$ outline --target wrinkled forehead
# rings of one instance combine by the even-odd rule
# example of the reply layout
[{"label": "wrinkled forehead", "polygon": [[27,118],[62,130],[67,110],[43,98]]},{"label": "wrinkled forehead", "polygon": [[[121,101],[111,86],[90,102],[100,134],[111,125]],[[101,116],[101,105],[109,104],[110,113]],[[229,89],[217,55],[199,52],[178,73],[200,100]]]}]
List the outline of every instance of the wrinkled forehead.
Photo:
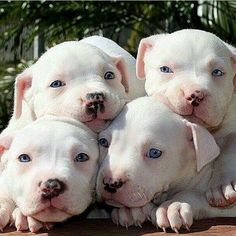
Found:
[{"label": "wrinkled forehead", "polygon": [[13,142],[13,146],[19,148],[19,149],[24,148],[34,148],[38,149],[43,148],[50,150],[51,147],[57,147],[62,150],[66,150],[72,146],[79,146],[83,147],[88,146],[91,151],[97,152],[97,141],[96,134],[80,127],[76,127],[69,124],[65,124],[62,122],[46,121],[42,121],[35,124],[28,126],[20,131],[15,137]]},{"label": "wrinkled forehead", "polygon": [[229,58],[230,53],[228,49],[224,43],[216,36],[210,33],[196,30],[197,31],[178,31],[174,33],[170,34],[163,35],[157,39],[155,46],[153,51],[157,54],[161,55],[162,58],[176,59],[184,61],[190,61],[192,58],[201,60],[207,58],[210,60],[216,58]]},{"label": "wrinkled forehead", "polygon": [[140,142],[145,143],[145,140],[148,141],[163,143],[164,145],[173,144],[176,142],[176,139],[180,138],[184,139],[186,133],[186,129],[184,124],[179,116],[175,114],[167,108],[162,104],[154,100],[148,98],[146,99],[150,101],[141,101],[141,103],[139,98],[140,104],[136,104],[125,109],[112,123],[104,133],[112,134],[112,138],[117,138],[117,140],[127,140],[124,142]]},{"label": "wrinkled forehead", "polygon": [[41,75],[39,76],[47,75],[45,76],[55,75],[59,76],[62,75],[63,77],[70,76],[85,75],[89,73],[98,73],[108,64],[112,64],[113,62],[111,58],[106,54],[102,51],[94,46],[83,43],[77,42],[66,42],[68,43],[63,43],[56,46],[50,49],[37,61],[34,67],[34,76]]}]

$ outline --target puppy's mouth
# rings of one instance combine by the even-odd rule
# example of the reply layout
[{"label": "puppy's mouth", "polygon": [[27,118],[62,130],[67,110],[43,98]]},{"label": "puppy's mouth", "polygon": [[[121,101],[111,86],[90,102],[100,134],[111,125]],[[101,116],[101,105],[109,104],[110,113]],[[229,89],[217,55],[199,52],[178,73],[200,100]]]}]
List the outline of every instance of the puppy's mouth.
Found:
[{"label": "puppy's mouth", "polygon": [[177,109],[171,102],[168,98],[169,97],[164,96],[160,94],[156,94],[155,97],[158,100],[163,103],[170,109],[175,113],[184,117],[190,121],[196,123],[197,123],[206,127],[210,126],[205,122],[204,118],[202,118],[202,114],[197,111],[198,106],[187,105],[182,107],[181,109]]},{"label": "puppy's mouth", "polygon": [[116,207],[139,207],[143,206],[148,203],[151,199],[148,198],[144,192],[139,192],[135,191],[137,192],[130,192],[113,194],[107,195],[102,197],[102,200],[106,202],[109,205]]},{"label": "puppy's mouth", "polygon": [[89,128],[96,132],[99,132],[103,130],[108,127],[111,121],[112,120],[104,119],[91,119],[89,120],[84,122]]},{"label": "puppy's mouth", "polygon": [[35,216],[33,217],[37,218],[37,215],[55,215],[59,213],[69,216],[67,217],[75,215],[71,213],[70,213],[65,206],[63,207],[58,207],[53,205],[51,201],[47,201],[39,206],[38,208],[33,211],[32,211],[27,214],[29,216]]},{"label": "puppy's mouth", "polygon": [[109,205],[120,208],[120,207],[124,207],[125,206],[121,203],[117,201],[110,199],[105,201],[105,202]]}]

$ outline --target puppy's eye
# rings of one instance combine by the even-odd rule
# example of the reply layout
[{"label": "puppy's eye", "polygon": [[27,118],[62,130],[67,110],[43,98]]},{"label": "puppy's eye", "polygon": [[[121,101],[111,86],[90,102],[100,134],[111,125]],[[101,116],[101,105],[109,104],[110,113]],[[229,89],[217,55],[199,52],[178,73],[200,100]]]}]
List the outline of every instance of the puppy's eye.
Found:
[{"label": "puppy's eye", "polygon": [[53,81],[50,85],[50,87],[55,88],[61,87],[66,85],[65,84],[65,83],[59,80],[57,80]]},{"label": "puppy's eye", "polygon": [[212,72],[212,76],[219,77],[224,75],[224,74],[221,70],[217,69],[214,69]]},{"label": "puppy's eye", "polygon": [[151,148],[148,153],[147,156],[152,159],[155,159],[161,156],[162,155],[162,151],[158,149],[154,148]]},{"label": "puppy's eye", "polygon": [[107,140],[108,139],[102,138],[100,139],[99,140],[99,144],[104,147],[107,148],[109,147],[109,144]]},{"label": "puppy's eye", "polygon": [[162,66],[161,68],[160,66],[160,71],[164,73],[173,73],[173,72],[170,68],[166,66]]},{"label": "puppy's eye", "polygon": [[87,154],[83,153],[80,153],[75,157],[74,161],[77,162],[84,162],[89,160],[89,156]]},{"label": "puppy's eye", "polygon": [[19,162],[24,162],[22,163],[30,162],[31,161],[31,157],[30,159],[29,155],[25,154],[21,154],[18,158]]},{"label": "puppy's eye", "polygon": [[115,78],[115,74],[113,72],[109,71],[105,73],[104,76],[105,81],[106,80],[110,80]]}]

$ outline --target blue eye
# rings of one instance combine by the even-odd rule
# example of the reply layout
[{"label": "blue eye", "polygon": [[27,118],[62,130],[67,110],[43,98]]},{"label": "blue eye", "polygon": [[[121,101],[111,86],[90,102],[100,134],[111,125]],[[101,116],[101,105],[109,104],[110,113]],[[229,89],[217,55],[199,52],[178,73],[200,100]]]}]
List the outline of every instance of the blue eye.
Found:
[{"label": "blue eye", "polygon": [[107,140],[108,139],[102,138],[100,139],[99,140],[99,144],[104,147],[107,148],[109,147],[109,144]]},{"label": "blue eye", "polygon": [[109,71],[105,73],[104,76],[105,81],[106,80],[110,80],[115,78],[115,74],[113,72]]},{"label": "blue eye", "polygon": [[214,76],[218,77],[223,76],[224,73],[222,71],[218,69],[214,69],[212,72],[212,76]]},{"label": "blue eye", "polygon": [[50,87],[55,88],[61,87],[66,85],[65,84],[65,83],[59,80],[57,80],[53,81],[50,85]]},{"label": "blue eye", "polygon": [[31,157],[30,159],[29,155],[25,154],[21,154],[18,158],[19,162],[24,162],[22,163],[30,162],[31,161]]},{"label": "blue eye", "polygon": [[161,156],[162,155],[162,151],[158,149],[154,148],[151,148],[149,151],[148,155],[147,156],[152,159],[155,159]]},{"label": "blue eye", "polygon": [[160,71],[164,73],[173,73],[173,72],[170,68],[166,66],[162,66],[161,68],[160,66]]},{"label": "blue eye", "polygon": [[83,153],[80,153],[75,157],[74,161],[77,162],[84,162],[89,160],[89,156],[87,154]]}]

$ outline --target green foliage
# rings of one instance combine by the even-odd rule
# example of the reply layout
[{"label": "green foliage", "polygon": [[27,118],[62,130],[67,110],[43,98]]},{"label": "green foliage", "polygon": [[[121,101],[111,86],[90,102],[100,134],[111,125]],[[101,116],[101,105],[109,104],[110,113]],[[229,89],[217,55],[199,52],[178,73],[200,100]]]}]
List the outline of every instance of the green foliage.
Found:
[{"label": "green foliage", "polygon": [[5,128],[8,122],[10,116],[11,116],[13,104],[13,98],[14,84],[16,75],[23,71],[26,68],[33,64],[33,61],[28,61],[20,60],[22,61],[15,66],[8,67],[7,69],[1,68],[0,69],[0,97],[0,131]]},{"label": "green foliage", "polygon": [[135,53],[136,45],[140,38],[152,34],[163,32],[172,32],[179,29],[186,28],[195,28],[207,30],[217,34],[221,38],[231,43],[236,43],[236,1],[216,1],[170,1],[148,2],[133,2],[129,1],[125,2],[114,2],[68,1],[26,1],[0,2],[0,25],[7,25],[7,27],[1,36],[2,47],[12,38],[14,38],[14,47],[21,47],[20,36],[24,28],[28,28],[27,34],[22,42],[29,45],[32,41],[35,35],[44,33],[46,44],[49,46],[66,40],[79,39],[97,32],[102,29],[105,36],[113,39],[118,42],[123,40],[121,32],[128,32],[125,45]]},{"label": "green foliage", "polygon": [[[51,46],[66,40],[76,40],[97,33],[102,30],[104,36],[111,38],[122,45],[134,55],[136,54],[137,47],[139,40],[143,37],[153,34],[165,32],[172,32],[184,28],[193,28],[206,30],[214,33],[224,40],[232,44],[236,44],[236,1],[206,1],[202,0],[196,1],[162,1],[154,2],[110,1],[112,2],[104,1],[95,2],[89,1],[42,1],[0,1],[0,50],[6,48],[10,40],[15,40],[11,51],[20,48],[27,47],[32,43],[34,36],[42,34],[44,35],[46,46]],[[5,126],[11,112],[12,90],[15,75],[23,69],[16,66],[15,70],[9,70],[0,73],[0,128]],[[27,29],[23,39],[21,39],[22,32]]]}]

